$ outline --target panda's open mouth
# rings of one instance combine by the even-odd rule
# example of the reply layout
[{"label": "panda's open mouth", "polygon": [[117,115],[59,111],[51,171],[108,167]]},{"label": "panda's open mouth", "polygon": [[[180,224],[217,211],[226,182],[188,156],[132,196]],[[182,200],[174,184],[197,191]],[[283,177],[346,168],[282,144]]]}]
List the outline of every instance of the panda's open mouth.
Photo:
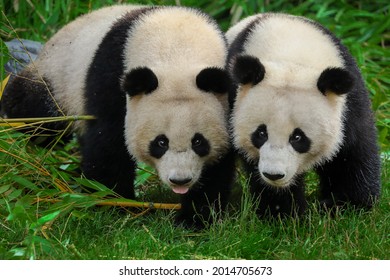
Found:
[{"label": "panda's open mouth", "polygon": [[172,153],[163,157],[156,165],[160,178],[174,193],[183,195],[187,193],[192,187],[198,181],[201,174],[202,167],[202,163],[194,153]]}]

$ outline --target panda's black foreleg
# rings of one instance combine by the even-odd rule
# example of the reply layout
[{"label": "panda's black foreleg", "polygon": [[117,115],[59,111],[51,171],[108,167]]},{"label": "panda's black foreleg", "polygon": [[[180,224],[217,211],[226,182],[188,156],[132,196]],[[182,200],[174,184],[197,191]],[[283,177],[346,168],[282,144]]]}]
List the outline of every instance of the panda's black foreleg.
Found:
[{"label": "panda's black foreleg", "polygon": [[114,190],[118,194],[126,198],[132,199],[135,197],[134,190],[135,168],[136,165],[130,156],[126,148],[124,140],[122,123],[117,124],[111,120],[97,120],[88,122],[85,133],[81,136],[80,141],[82,157],[82,171],[87,178],[95,180]]},{"label": "panda's black foreleg", "polygon": [[380,196],[380,160],[375,143],[370,149],[369,144],[361,149],[355,147],[351,153],[346,148],[342,149],[336,157],[331,161],[317,168],[320,180],[320,198],[322,206],[329,209],[342,206],[347,202],[356,207],[370,209]]},{"label": "panda's black foreleg", "polygon": [[221,158],[218,163],[212,166],[205,167],[200,180],[198,184],[189,190],[187,194],[182,196],[181,202],[182,206],[176,217],[176,223],[181,224],[189,228],[202,229],[219,217],[223,210],[225,210],[231,190],[235,175],[235,160],[234,153],[231,151]]},{"label": "panda's black foreleg", "polygon": [[343,143],[339,151],[331,160],[320,166],[316,170],[320,179],[320,197],[322,205],[327,208],[338,207],[347,203],[359,208],[370,209],[379,198],[380,194],[380,160],[377,133],[374,118],[368,93],[364,88],[364,83],[360,76],[359,70],[355,69],[357,78],[355,89],[348,94],[344,120],[344,134]]},{"label": "panda's black foreleg", "polygon": [[280,189],[269,185],[262,180],[256,165],[246,163],[245,168],[249,175],[250,192],[257,205],[256,213],[261,217],[267,218],[270,217],[298,217],[303,214],[307,207],[307,204],[305,196],[304,175],[296,176],[294,183],[287,188]]}]

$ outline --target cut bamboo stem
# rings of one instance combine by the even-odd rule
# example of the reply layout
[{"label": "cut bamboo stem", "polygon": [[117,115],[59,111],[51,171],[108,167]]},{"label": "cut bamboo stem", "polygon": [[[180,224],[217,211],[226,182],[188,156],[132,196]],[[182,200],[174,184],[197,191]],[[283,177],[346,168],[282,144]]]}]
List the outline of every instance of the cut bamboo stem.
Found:
[{"label": "cut bamboo stem", "polygon": [[110,206],[129,207],[141,208],[156,209],[158,209],[179,210],[181,208],[181,204],[158,203],[150,202],[126,202],[106,201],[102,201],[97,204],[102,206],[106,205]]},{"label": "cut bamboo stem", "polygon": [[45,122],[50,122],[65,121],[69,121],[90,120],[94,120],[95,118],[94,116],[88,115],[85,115],[81,116],[70,116],[50,117],[29,118],[0,118],[0,123],[26,123]]},{"label": "cut bamboo stem", "polygon": [[67,122],[71,122],[83,120],[92,120],[97,119],[93,116],[89,115],[84,115],[82,116],[70,116],[50,117],[28,118],[0,118],[0,127],[15,127],[15,128],[27,126],[32,125],[38,125],[46,123],[58,122],[60,121]]},{"label": "cut bamboo stem", "polygon": [[[180,203],[175,204],[165,203],[144,202],[130,201],[111,201],[107,200],[109,201],[100,201],[96,203],[96,205],[103,206],[127,207],[132,208],[156,209],[174,210],[178,210],[182,208]],[[38,202],[45,202],[56,203],[61,201],[60,199],[56,198],[39,198],[35,201]]]}]

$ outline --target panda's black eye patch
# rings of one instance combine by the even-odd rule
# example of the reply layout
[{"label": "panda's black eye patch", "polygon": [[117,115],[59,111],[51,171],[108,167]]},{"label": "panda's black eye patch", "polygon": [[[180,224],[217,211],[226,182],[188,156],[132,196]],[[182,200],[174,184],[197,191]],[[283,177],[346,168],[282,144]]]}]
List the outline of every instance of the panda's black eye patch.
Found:
[{"label": "panda's black eye patch", "polygon": [[150,155],[156,158],[161,158],[169,148],[169,140],[165,135],[161,134],[162,135],[158,135],[153,141],[151,141],[149,145],[149,149]]},{"label": "panda's black eye patch", "polygon": [[301,129],[297,128],[292,132],[292,133],[289,138],[289,143],[291,144],[295,151],[296,151],[299,153],[305,153],[309,151],[311,146],[311,141]]},{"label": "panda's black eye patch", "polygon": [[148,94],[155,90],[158,86],[158,80],[156,76],[150,68],[144,67],[140,67],[132,70],[128,73],[125,76],[122,83],[122,89],[131,96],[134,96],[140,94]]},{"label": "panda's black eye patch", "polygon": [[268,139],[267,126],[264,124],[260,124],[257,129],[252,133],[251,138],[252,143],[256,148],[260,149],[260,148]]},{"label": "panda's black eye patch", "polygon": [[200,133],[196,133],[193,137],[191,141],[192,145],[192,148],[195,153],[201,157],[208,155],[210,151],[210,145],[207,139]]}]

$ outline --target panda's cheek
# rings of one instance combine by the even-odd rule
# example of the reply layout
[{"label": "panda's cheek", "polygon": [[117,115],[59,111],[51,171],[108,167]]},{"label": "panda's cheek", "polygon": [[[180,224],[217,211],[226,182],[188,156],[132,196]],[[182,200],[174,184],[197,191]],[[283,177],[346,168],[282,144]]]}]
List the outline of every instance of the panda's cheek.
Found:
[{"label": "panda's cheek", "polygon": [[241,154],[245,156],[248,161],[253,162],[257,162],[259,159],[259,149],[254,146],[251,141],[250,137],[243,137],[239,134],[237,134],[233,140],[234,141],[233,143],[236,148]]}]

